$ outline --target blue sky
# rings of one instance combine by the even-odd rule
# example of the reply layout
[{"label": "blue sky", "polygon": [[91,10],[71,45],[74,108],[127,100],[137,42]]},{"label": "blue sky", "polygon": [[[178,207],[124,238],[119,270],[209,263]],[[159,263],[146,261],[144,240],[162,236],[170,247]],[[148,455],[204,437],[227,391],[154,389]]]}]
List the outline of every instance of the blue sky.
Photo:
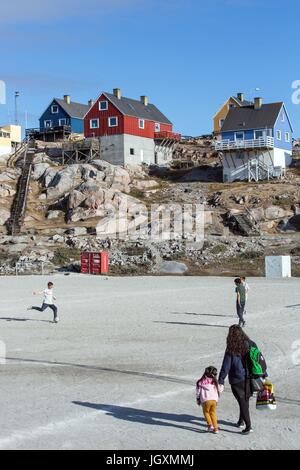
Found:
[{"label": "blue sky", "polygon": [[[0,124],[14,119],[14,90],[21,92],[19,100],[20,120],[24,126],[25,110],[28,116],[28,126],[37,128],[38,118],[52,98],[70,94],[74,101],[85,102],[98,96],[101,91],[110,91],[115,87],[121,88],[124,95],[135,99],[145,93],[174,124],[174,129],[185,135],[198,135],[212,131],[212,116],[229,95],[243,90],[249,99],[258,94],[267,102],[285,100],[295,129],[295,135],[300,137],[300,106],[292,103],[292,82],[300,80],[298,35],[300,8],[298,0],[137,0],[52,0],[48,3],[38,0],[12,0],[1,3],[0,30],[1,58],[0,63],[0,79],[5,81],[7,88],[7,103],[0,105]],[[257,86],[261,92],[254,91]]]}]

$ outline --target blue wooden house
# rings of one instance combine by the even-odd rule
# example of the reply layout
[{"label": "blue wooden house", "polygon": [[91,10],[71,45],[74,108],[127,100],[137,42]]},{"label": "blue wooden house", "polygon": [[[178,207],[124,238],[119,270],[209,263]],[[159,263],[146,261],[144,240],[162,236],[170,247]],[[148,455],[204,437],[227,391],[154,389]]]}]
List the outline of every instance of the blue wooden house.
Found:
[{"label": "blue wooden house", "polygon": [[286,168],[291,164],[293,144],[293,128],[285,106],[283,102],[263,104],[261,98],[255,98],[254,103],[248,106],[230,109],[221,129],[221,138],[216,142],[215,147],[222,154],[223,168],[223,181],[246,180],[256,180],[274,178],[283,176]]},{"label": "blue wooden house", "polygon": [[42,133],[53,130],[53,131],[65,128],[67,130],[71,133],[84,133],[84,127],[83,118],[91,106],[92,102],[86,105],[80,103],[72,102],[69,95],[64,95],[64,99],[54,98],[39,119],[40,125],[40,130]]}]

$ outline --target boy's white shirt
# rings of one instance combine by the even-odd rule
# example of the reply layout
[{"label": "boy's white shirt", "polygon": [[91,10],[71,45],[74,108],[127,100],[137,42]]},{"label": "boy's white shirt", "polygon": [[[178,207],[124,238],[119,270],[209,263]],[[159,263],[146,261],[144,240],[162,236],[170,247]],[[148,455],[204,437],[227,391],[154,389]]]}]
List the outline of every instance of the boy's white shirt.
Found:
[{"label": "boy's white shirt", "polygon": [[48,288],[43,291],[44,299],[44,303],[47,304],[53,304],[53,299],[55,299],[53,289],[48,289]]},{"label": "boy's white shirt", "polygon": [[250,288],[247,282],[245,282],[244,285],[245,286],[246,300],[247,302],[248,297],[248,293],[250,289]]}]

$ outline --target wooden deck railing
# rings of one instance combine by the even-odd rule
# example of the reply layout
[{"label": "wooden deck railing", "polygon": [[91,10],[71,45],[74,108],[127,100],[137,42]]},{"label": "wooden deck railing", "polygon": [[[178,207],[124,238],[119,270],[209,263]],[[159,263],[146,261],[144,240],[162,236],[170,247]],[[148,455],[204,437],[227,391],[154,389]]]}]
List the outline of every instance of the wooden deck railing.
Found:
[{"label": "wooden deck railing", "polygon": [[235,140],[237,141],[225,140],[219,141],[215,143],[215,150],[223,151],[226,150],[252,149],[261,148],[274,148],[274,138],[269,136],[265,137],[261,137],[257,139],[245,140]]}]

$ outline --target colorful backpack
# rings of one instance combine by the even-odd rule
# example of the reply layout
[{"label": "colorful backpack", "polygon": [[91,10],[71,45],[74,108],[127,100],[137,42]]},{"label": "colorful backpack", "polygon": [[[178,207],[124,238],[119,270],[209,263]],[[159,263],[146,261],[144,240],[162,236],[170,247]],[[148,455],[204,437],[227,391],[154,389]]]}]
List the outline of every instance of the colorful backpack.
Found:
[{"label": "colorful backpack", "polygon": [[267,365],[265,359],[263,355],[254,342],[250,346],[249,351],[247,355],[247,360],[248,370],[251,378],[266,377],[267,375]]},{"label": "colorful backpack", "polygon": [[276,400],[274,394],[274,389],[273,384],[269,382],[265,382],[264,385],[264,389],[257,394],[256,407],[259,410],[263,410],[267,409],[271,410],[275,410],[277,405],[276,404]]}]

